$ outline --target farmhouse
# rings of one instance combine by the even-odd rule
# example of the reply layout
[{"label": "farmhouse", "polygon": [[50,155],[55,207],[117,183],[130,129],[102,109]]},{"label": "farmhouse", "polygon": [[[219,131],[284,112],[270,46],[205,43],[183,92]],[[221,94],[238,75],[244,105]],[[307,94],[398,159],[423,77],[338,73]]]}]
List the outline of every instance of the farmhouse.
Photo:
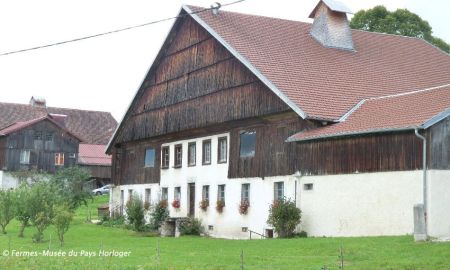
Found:
[{"label": "farmhouse", "polygon": [[29,104],[0,103],[0,188],[15,188],[18,184],[18,179],[10,173],[16,171],[29,170],[43,171],[53,173],[59,168],[70,166],[78,164],[90,170],[93,177],[100,183],[110,180],[111,159],[100,151],[94,151],[100,148],[104,150],[109,139],[117,125],[110,113],[59,108],[47,107],[45,99],[32,97]]},{"label": "farmhouse", "polygon": [[[404,235],[414,233],[414,205],[424,204],[428,236],[450,237],[450,56],[421,39],[360,31],[350,29],[347,20],[348,7],[330,0],[321,0],[311,14],[313,24],[228,12],[217,8],[207,9],[184,5],[169,34],[108,146],[107,152],[112,155],[112,178],[114,185],[110,209],[117,210],[135,193],[149,203],[167,199],[171,218],[191,216],[201,219],[210,236],[248,239],[250,231],[271,236],[274,230],[266,224],[270,203],[284,196],[293,200],[302,211],[301,229],[314,236]],[[244,201],[250,205],[245,213],[239,211]],[[223,207],[221,212],[216,210],[217,202]]]}]

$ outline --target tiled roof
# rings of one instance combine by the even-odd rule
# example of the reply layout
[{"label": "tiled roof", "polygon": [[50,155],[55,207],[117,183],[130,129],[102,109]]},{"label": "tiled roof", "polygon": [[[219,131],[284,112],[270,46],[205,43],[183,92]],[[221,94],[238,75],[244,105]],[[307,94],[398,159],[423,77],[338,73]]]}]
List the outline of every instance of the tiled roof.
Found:
[{"label": "tiled roof", "polygon": [[89,111],[83,110],[49,107],[37,107],[26,104],[4,103],[0,103],[0,129],[10,126],[15,123],[20,122],[24,122],[46,116],[50,113],[55,114],[67,115],[64,122],[66,129],[86,143],[97,144],[106,144],[113,133],[117,125],[116,121],[109,112]]},{"label": "tiled roof", "polygon": [[361,106],[354,111],[344,122],[298,133],[290,137],[287,141],[303,141],[334,137],[339,137],[359,134],[381,132],[419,128],[426,128],[430,120],[438,120],[438,116],[446,117],[450,115],[450,85],[439,87],[426,89],[405,94],[375,98],[364,101]]},{"label": "tiled roof", "polygon": [[[211,11],[201,12],[190,15],[210,31],[215,33],[259,72],[309,118],[338,120],[363,99],[407,92],[446,84],[450,84],[450,56],[421,39],[369,32],[352,30],[353,40],[356,52],[324,48],[309,35],[311,24],[301,22],[222,11],[217,15],[213,15]],[[184,10],[201,11],[199,7],[187,6]]]},{"label": "tiled roof", "polygon": [[106,145],[81,144],[79,146],[78,164],[91,165],[99,165],[110,166],[111,164],[111,156],[105,154]]}]

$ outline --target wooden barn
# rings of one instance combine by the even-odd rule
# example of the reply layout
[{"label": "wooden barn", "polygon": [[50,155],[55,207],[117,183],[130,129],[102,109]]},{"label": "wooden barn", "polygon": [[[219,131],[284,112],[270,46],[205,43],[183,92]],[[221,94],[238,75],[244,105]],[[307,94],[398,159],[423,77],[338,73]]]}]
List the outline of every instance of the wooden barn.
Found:
[{"label": "wooden barn", "polygon": [[[168,201],[171,218],[198,217],[211,236],[231,238],[248,238],[250,230],[270,237],[274,231],[266,222],[270,203],[283,197],[292,199],[302,211],[302,222],[299,228],[314,236],[400,235],[413,233],[413,207],[417,204],[424,204],[428,234],[437,237],[450,236],[450,117],[450,56],[421,39],[368,32],[350,29],[347,20],[348,8],[329,0],[321,0],[311,14],[313,24],[190,6],[183,6],[155,61],[151,66],[122,121],[109,143],[107,152],[112,155],[112,178],[114,185],[110,209],[121,207],[135,193],[147,202]],[[249,205],[247,211],[240,211],[244,202]],[[222,211],[215,210],[220,203]]]},{"label": "wooden barn", "polygon": [[[45,99],[32,97],[29,104],[0,103],[0,188],[11,188],[17,186],[18,182],[11,172],[26,170],[33,170],[53,173],[60,168],[71,166],[79,164],[89,169],[94,179],[98,179],[99,183],[108,183],[110,179],[111,161],[103,152],[109,139],[117,125],[111,113],[47,107]],[[85,149],[101,149],[100,154],[94,151],[85,151]],[[93,160],[85,156],[93,153],[96,155]]]}]

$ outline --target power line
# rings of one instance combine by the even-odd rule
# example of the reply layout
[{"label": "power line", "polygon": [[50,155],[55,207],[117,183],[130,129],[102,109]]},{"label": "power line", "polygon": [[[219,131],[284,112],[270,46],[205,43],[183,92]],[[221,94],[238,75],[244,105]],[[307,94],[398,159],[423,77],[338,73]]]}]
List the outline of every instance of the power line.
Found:
[{"label": "power line", "polygon": [[191,14],[195,14],[203,12],[224,6],[227,6],[239,3],[246,0],[239,0],[224,4],[220,4],[216,2],[217,6],[212,6],[209,8],[204,8],[198,11],[193,12],[176,16],[158,20],[145,23],[137,25],[127,27],[105,32],[100,33],[86,36],[69,40],[53,43],[48,44],[34,47],[23,49],[1,53],[0,52],[0,56],[4,56],[14,54],[35,50],[56,46],[65,44],[84,40],[103,36],[142,27],[159,23],[187,16]]}]

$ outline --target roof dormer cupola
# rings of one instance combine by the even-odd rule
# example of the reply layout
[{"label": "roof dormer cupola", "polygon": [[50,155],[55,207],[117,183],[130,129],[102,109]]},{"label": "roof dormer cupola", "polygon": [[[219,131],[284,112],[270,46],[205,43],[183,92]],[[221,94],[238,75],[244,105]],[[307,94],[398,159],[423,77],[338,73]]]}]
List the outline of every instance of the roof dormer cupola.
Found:
[{"label": "roof dormer cupola", "polygon": [[311,13],[309,17],[314,19],[314,21],[310,31],[310,34],[324,47],[348,50],[354,50],[352,35],[347,18],[347,13],[352,13],[349,8],[342,3],[334,0],[320,0],[319,2]]}]

